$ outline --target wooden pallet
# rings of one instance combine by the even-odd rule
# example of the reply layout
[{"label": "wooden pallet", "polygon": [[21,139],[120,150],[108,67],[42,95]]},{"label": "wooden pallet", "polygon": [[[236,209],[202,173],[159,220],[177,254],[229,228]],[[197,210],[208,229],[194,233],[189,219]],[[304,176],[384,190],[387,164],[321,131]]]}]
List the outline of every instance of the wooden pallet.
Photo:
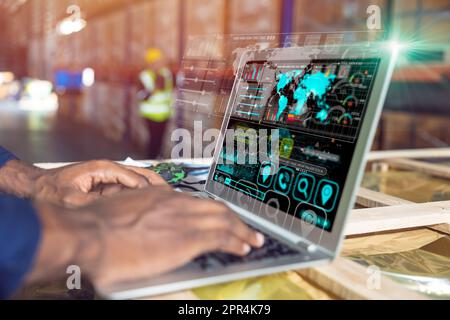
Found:
[{"label": "wooden pallet", "polygon": [[[353,210],[346,231],[347,236],[362,236],[377,232],[392,232],[407,229],[425,227],[444,233],[450,234],[450,201],[423,203],[414,203],[408,200],[361,188],[357,197],[357,204],[368,208]],[[382,290],[368,290],[364,283],[367,279],[367,270],[360,265],[343,258],[339,258],[333,264],[323,267],[299,272],[315,281],[323,287],[340,297],[348,299],[397,299],[402,298],[406,299],[425,298],[406,289],[384,277]],[[450,180],[450,171],[449,167],[417,160],[422,159],[450,158],[450,148],[445,149],[429,149],[386,151],[374,152],[369,155],[369,164],[385,170],[392,168],[416,171],[432,176]]]}]

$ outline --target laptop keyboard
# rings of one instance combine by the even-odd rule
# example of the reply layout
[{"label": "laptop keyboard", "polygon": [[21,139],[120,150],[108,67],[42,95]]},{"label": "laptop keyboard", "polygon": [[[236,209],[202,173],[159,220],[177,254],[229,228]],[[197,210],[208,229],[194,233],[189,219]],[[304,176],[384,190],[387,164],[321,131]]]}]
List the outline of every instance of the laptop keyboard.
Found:
[{"label": "laptop keyboard", "polygon": [[209,253],[201,256],[192,261],[193,263],[205,271],[233,265],[251,262],[254,262],[269,258],[278,258],[296,255],[300,255],[301,252],[290,247],[270,236],[263,233],[265,237],[265,243],[263,247],[254,249],[246,256],[242,257],[226,253],[218,252]]},{"label": "laptop keyboard", "polygon": [[[259,248],[253,248],[249,254],[243,257],[221,252],[216,252],[205,254],[196,258],[192,262],[195,266],[199,266],[202,270],[206,271],[238,264],[251,262],[255,262],[269,258],[273,259],[302,254],[301,252],[290,247],[267,234],[250,226],[249,227],[261,233],[265,236],[265,242],[263,247]],[[211,198],[206,193],[194,194],[195,197],[204,198]]]}]

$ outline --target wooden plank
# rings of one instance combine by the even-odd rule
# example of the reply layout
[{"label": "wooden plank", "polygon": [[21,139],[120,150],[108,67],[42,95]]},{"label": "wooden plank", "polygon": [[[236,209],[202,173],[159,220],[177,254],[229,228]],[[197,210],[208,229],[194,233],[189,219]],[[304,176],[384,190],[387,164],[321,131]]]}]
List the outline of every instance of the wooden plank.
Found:
[{"label": "wooden plank", "polygon": [[299,270],[298,273],[310,281],[322,288],[326,288],[327,291],[340,298],[353,300],[358,299],[373,300],[377,299],[381,300],[400,299],[426,299],[426,297],[420,294],[405,288],[381,274],[375,274],[376,269],[369,269],[346,258],[338,258],[332,263],[322,267]]},{"label": "wooden plank", "polygon": [[445,234],[450,235],[450,224],[438,224],[440,225],[435,225],[427,227],[430,229],[438,232],[441,233]]},{"label": "wooden plank", "polygon": [[442,165],[432,163],[428,163],[420,161],[408,159],[389,159],[384,161],[389,164],[389,166],[394,168],[401,169],[409,170],[413,171],[420,172],[433,176],[448,179],[450,179],[450,167]]},{"label": "wooden plank", "polygon": [[353,210],[348,224],[346,227],[346,235],[356,235],[387,231],[397,230],[420,227],[424,227],[439,224],[450,224],[450,201],[444,201],[442,202],[435,202],[419,204],[408,204],[404,205]]},{"label": "wooden plank", "polygon": [[[400,198],[392,196],[379,192],[374,191],[364,188],[360,188],[359,192],[357,196],[357,203],[362,206],[369,208],[381,207],[388,206],[395,206],[405,204],[413,204],[414,202]],[[436,231],[450,235],[450,224],[441,224],[437,225],[427,226],[427,228]]]},{"label": "wooden plank", "polygon": [[356,203],[367,208],[371,208],[389,206],[394,206],[408,204],[413,204],[413,202],[379,192],[373,191],[369,189],[364,188],[360,188],[360,189],[357,195]]},{"label": "wooden plank", "polygon": [[421,159],[432,158],[450,158],[450,148],[432,148],[428,149],[417,149],[399,150],[377,151],[373,151],[369,153],[368,158],[367,156],[368,161],[375,161],[388,159],[399,158]]}]

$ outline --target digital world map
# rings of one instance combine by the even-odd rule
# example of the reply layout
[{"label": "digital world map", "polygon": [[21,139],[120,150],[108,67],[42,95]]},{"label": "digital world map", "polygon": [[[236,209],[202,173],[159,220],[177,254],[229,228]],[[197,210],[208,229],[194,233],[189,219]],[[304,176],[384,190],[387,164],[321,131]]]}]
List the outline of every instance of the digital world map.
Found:
[{"label": "digital world map", "polygon": [[312,97],[322,109],[315,117],[321,121],[325,121],[327,119],[329,106],[325,103],[325,94],[329,91],[336,76],[332,74],[327,75],[322,72],[318,72],[314,74],[304,74],[296,84],[295,78],[304,72],[299,70],[295,70],[286,73],[282,73],[278,76],[277,93],[279,94],[278,109],[276,117],[276,121],[279,121],[281,116],[285,111],[288,106],[289,98],[283,94],[287,90],[293,90],[287,87],[289,84],[294,83],[293,94],[293,100],[296,105],[294,110],[290,113],[297,116],[305,112],[304,107],[309,97]]}]

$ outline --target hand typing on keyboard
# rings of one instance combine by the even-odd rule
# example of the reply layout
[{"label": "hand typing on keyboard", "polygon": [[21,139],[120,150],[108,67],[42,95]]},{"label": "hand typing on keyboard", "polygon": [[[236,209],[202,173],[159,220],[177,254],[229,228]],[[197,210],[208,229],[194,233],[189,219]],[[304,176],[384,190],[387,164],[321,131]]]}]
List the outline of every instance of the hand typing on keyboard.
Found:
[{"label": "hand typing on keyboard", "polygon": [[301,254],[301,252],[292,248],[270,236],[265,233],[265,244],[260,248],[255,248],[247,256],[238,256],[221,252],[215,252],[206,254],[199,257],[194,260],[194,263],[204,270],[212,270],[216,268],[228,266],[246,262],[257,261],[268,258],[278,258]]},{"label": "hand typing on keyboard", "polygon": [[[264,236],[249,227],[243,222],[226,206],[216,201],[198,199],[182,193],[175,192],[166,187],[151,187],[153,188],[123,192],[115,197],[102,199],[90,205],[77,209],[67,209],[48,203],[36,203],[46,234],[36,258],[35,268],[30,276],[31,281],[39,281],[44,274],[52,275],[61,270],[60,266],[72,263],[78,264],[97,286],[106,286],[156,276],[183,266],[204,253],[218,251],[238,256],[244,256],[250,253],[251,249],[263,246]],[[66,251],[60,251],[63,238]],[[71,252],[77,255],[71,257]]]}]

